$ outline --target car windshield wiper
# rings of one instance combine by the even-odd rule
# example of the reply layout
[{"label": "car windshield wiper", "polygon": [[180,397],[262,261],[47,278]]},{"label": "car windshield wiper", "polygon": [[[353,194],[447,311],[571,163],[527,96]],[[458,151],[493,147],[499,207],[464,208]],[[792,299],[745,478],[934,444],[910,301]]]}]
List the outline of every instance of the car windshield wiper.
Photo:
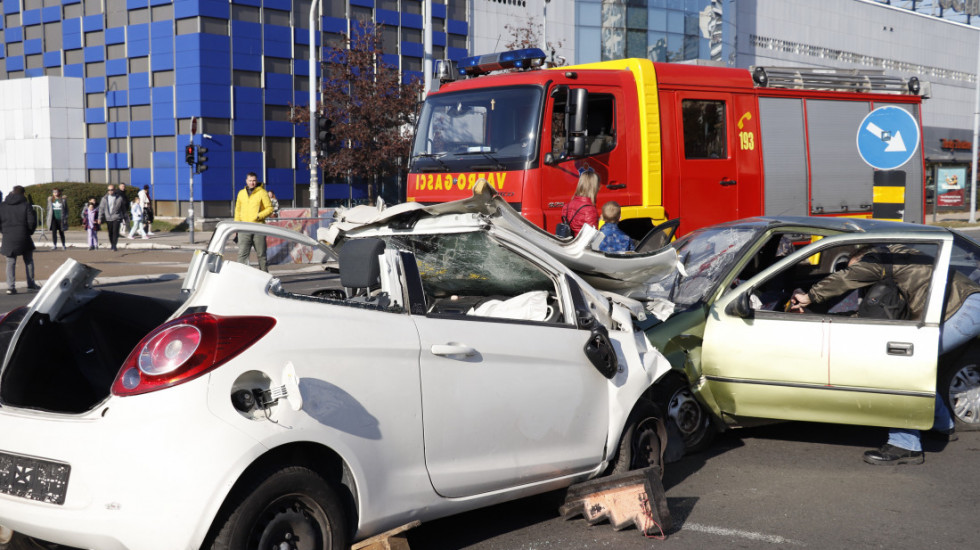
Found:
[{"label": "car windshield wiper", "polygon": [[496,170],[502,170],[506,168],[499,160],[491,154],[497,152],[491,148],[477,147],[473,147],[477,150],[468,150],[464,152],[457,153],[457,156],[465,156],[477,154],[481,154],[496,165]]},{"label": "car windshield wiper", "polygon": [[448,153],[444,152],[441,152],[439,153],[420,153],[415,155],[412,159],[423,158],[432,159],[439,163],[444,169],[447,172],[451,171],[450,166],[440,159]]}]

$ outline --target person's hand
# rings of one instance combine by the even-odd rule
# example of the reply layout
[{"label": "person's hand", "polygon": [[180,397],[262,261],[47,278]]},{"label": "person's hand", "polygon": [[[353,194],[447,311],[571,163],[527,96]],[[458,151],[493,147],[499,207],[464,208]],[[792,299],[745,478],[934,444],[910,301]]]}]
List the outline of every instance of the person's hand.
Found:
[{"label": "person's hand", "polygon": [[804,308],[810,305],[811,301],[807,293],[806,293],[798,289],[794,291],[794,292],[791,298],[791,311],[802,313],[804,312]]}]

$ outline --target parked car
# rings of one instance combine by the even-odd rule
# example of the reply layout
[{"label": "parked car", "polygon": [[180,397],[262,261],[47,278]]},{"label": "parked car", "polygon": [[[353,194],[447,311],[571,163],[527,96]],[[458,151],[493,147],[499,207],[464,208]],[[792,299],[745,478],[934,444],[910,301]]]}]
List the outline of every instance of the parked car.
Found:
[{"label": "parked car", "polygon": [[[642,323],[650,340],[671,362],[675,370],[658,383],[658,400],[685,440],[689,452],[707,447],[717,430],[778,420],[793,420],[921,429],[931,428],[936,391],[949,404],[958,430],[980,430],[980,340],[939,356],[938,345],[946,289],[954,271],[980,281],[980,245],[952,229],[863,219],[788,218],[753,218],[700,229],[672,243],[683,268],[655,284],[641,288],[646,300],[671,304],[665,322],[652,318]],[[924,318],[901,320],[866,319],[855,316],[857,297],[851,294],[803,314],[790,312],[786,306],[794,289],[807,290],[823,277],[846,266],[851,253],[861,245],[902,243],[926,254],[934,263]]]},{"label": "parked car", "polygon": [[[0,524],[24,536],[84,548],[158,550],[188,549],[348,548],[350,543],[416,520],[424,521],[561,487],[609,473],[660,463],[665,443],[664,423],[651,399],[653,385],[671,366],[634,324],[644,313],[628,300],[598,290],[522,236],[494,225],[487,214],[444,205],[421,211],[389,209],[371,223],[352,222],[356,209],[337,227],[331,247],[300,233],[269,225],[222,223],[188,268],[182,299],[167,301],[93,288],[96,270],[71,260],[62,265],[28,306],[8,313],[0,323],[0,434]],[[240,230],[273,238],[284,256],[309,260],[310,264],[265,273],[223,255],[226,241]],[[676,257],[670,249],[656,259],[670,270]]]}]

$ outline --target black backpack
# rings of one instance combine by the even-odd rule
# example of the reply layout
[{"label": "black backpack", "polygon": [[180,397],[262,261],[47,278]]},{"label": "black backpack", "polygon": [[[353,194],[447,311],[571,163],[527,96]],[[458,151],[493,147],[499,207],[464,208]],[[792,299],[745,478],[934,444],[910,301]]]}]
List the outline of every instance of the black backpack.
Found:
[{"label": "black backpack", "polygon": [[884,265],[885,277],[880,281],[868,288],[858,308],[857,316],[862,318],[885,319],[908,319],[909,313],[907,297],[897,284],[893,276],[893,267],[889,264]]}]

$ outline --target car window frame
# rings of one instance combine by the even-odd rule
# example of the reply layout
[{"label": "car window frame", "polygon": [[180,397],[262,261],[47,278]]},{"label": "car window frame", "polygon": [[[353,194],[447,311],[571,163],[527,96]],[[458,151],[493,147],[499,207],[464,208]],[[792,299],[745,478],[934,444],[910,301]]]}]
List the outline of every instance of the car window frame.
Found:
[{"label": "car window frame", "polygon": [[755,310],[753,315],[763,319],[777,320],[782,319],[800,322],[824,322],[831,319],[835,322],[856,323],[890,323],[928,325],[939,325],[942,320],[942,314],[947,282],[947,270],[941,266],[949,266],[953,237],[952,233],[911,235],[907,233],[885,232],[860,232],[843,234],[826,237],[812,244],[802,248],[783,258],[717,299],[712,307],[724,309],[746,292],[753,292],[757,287],[815,253],[847,244],[856,245],[877,243],[902,244],[937,244],[937,252],[934,260],[932,277],[922,320],[895,320],[862,318],[813,313],[803,314],[764,310]]}]

